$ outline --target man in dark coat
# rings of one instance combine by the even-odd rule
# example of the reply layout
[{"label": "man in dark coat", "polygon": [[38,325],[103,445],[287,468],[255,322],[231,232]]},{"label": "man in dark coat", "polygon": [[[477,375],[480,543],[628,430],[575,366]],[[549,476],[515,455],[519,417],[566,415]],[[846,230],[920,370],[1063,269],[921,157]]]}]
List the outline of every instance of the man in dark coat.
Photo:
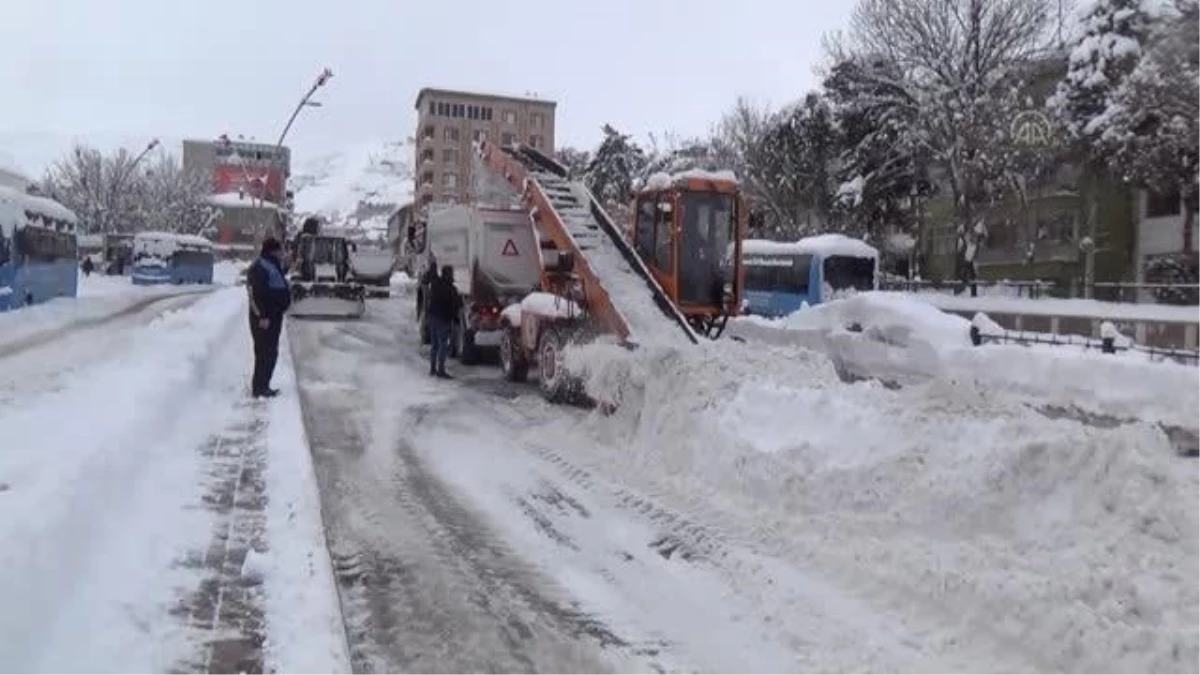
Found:
[{"label": "man in dark coat", "polygon": [[281,258],[282,250],[280,242],[269,235],[262,243],[260,256],[252,263],[247,272],[247,285],[249,297],[249,323],[254,346],[255,363],[251,390],[254,397],[272,397],[280,393],[269,386],[278,356],[278,347],[284,315],[291,302],[291,293]]},{"label": "man in dark coat", "polygon": [[446,265],[441,268],[441,274],[431,281],[428,291],[427,319],[431,341],[430,362],[430,375],[446,379],[450,378],[445,369],[445,361],[448,354],[453,322],[461,306],[461,298],[455,286],[452,266]]}]

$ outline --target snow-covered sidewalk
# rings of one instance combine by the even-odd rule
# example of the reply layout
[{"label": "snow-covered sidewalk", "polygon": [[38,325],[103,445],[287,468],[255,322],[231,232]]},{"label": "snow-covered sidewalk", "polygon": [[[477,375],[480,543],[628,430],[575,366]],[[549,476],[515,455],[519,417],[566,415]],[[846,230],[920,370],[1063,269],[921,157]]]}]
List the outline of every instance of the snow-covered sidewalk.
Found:
[{"label": "snow-covered sidewalk", "polygon": [[[161,671],[179,668],[262,668],[264,663],[284,671],[344,671],[348,667],[307,457],[293,395],[265,404],[248,402],[245,389],[249,359],[244,292],[226,288],[127,334],[104,357],[80,366],[69,351],[60,351],[61,367],[73,371],[57,390],[29,392],[27,398],[0,411],[6,441],[0,454],[0,598],[0,669],[23,671]],[[284,383],[291,377],[284,357],[280,374]]]}]

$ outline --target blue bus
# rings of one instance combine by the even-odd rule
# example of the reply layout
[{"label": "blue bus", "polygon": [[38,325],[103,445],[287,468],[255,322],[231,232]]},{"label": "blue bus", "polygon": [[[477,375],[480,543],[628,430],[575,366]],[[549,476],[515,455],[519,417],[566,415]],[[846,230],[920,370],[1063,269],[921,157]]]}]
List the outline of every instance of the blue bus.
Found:
[{"label": "blue bus", "polygon": [[214,247],[212,242],[199,236],[164,232],[142,232],[134,236],[132,247],[132,283],[139,285],[172,284],[209,284],[213,283]]},{"label": "blue bus", "polygon": [[878,251],[863,241],[838,234],[823,234],[791,242],[778,242],[762,240],[745,240],[742,247],[746,313],[769,317],[786,316],[806,306],[815,306],[846,294],[877,289]]},{"label": "blue bus", "polygon": [[45,197],[33,195],[8,186],[0,186],[0,311],[19,308],[61,297],[75,297],[78,289],[77,219],[74,213],[58,202]]}]

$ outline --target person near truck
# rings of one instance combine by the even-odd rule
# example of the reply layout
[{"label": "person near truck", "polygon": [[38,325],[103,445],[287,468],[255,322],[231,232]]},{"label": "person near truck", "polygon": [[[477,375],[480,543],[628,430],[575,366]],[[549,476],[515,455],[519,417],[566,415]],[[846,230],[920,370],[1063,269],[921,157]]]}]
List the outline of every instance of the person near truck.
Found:
[{"label": "person near truck", "polygon": [[279,392],[269,386],[278,356],[278,347],[284,315],[290,304],[291,292],[284,270],[281,244],[276,238],[268,236],[262,243],[260,255],[247,271],[247,285],[249,297],[249,324],[254,347],[254,369],[251,386],[252,397],[275,397]]},{"label": "person near truck", "polygon": [[430,360],[430,375],[446,379],[450,378],[445,369],[445,363],[449,350],[453,322],[461,306],[461,298],[454,283],[454,273],[452,265],[444,265],[441,269],[441,274],[431,281],[428,290],[427,319],[431,341]]}]

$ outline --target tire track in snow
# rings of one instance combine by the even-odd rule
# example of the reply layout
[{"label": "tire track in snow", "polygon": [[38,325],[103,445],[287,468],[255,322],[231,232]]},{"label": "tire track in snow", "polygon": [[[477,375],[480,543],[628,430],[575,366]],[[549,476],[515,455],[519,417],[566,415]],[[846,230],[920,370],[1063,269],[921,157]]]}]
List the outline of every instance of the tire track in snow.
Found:
[{"label": "tire track in snow", "polygon": [[[4,364],[3,373],[0,377],[0,408],[27,401],[32,397],[60,390],[69,383],[70,379],[93,364],[91,360],[108,358],[117,346],[128,340],[126,333],[143,327],[169,312],[186,310],[209,294],[205,293],[184,293],[152,298],[110,315],[97,322],[83,321],[51,332],[50,336],[37,335],[22,341],[14,351],[5,351],[0,357],[0,363]],[[18,361],[12,358],[24,354]]]},{"label": "tire track in snow", "polygon": [[136,314],[158,303],[193,295],[198,296],[191,301],[197,301],[200,296],[207,295],[212,290],[178,292],[165,295],[158,295],[141,300],[113,312],[96,317],[91,317],[73,322],[68,325],[35,333],[26,337],[0,345],[3,349],[0,360],[10,358],[30,350],[49,346],[63,339],[86,330],[93,330]]},{"label": "tire track in snow", "polygon": [[595,648],[623,642],[595,620],[577,611],[544,579],[496,539],[481,520],[427,470],[415,447],[373,427],[393,415],[392,424],[422,425],[425,408],[389,409],[387,402],[374,396],[368,371],[382,365],[366,354],[361,324],[291,323],[294,354],[299,374],[305,422],[314,456],[355,671],[598,671],[606,668]]}]

